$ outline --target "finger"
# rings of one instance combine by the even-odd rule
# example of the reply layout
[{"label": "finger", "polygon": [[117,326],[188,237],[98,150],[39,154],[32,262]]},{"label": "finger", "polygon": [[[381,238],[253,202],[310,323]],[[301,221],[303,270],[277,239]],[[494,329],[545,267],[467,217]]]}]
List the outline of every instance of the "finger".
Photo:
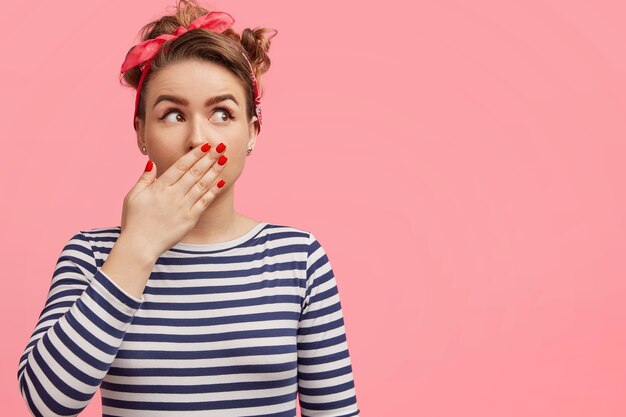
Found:
[{"label": "finger", "polygon": [[[200,159],[191,167],[187,171],[174,185],[176,186],[176,192],[185,195],[200,181],[207,171],[213,166],[217,160],[221,160],[223,164],[227,158],[225,155],[221,155],[219,154],[225,152],[226,147],[222,142],[213,150],[209,151],[208,155]],[[206,184],[202,185],[201,186],[202,193],[206,192],[207,188]],[[191,204],[195,203],[195,198],[191,203]]]},{"label": "finger", "polygon": [[[195,204],[199,198],[201,198],[214,184],[215,180],[223,170],[228,159],[225,155],[221,155],[217,160],[216,163],[212,163],[216,161],[211,161],[211,165],[208,169],[199,179],[192,178],[188,181],[193,181],[193,183],[185,196],[189,203],[191,205]],[[187,178],[183,178],[178,182],[187,181]],[[196,170],[192,168],[189,172],[194,172]],[[196,165],[200,165],[199,161]],[[203,161],[204,164],[207,161]]]},{"label": "finger", "polygon": [[183,177],[194,164],[209,152],[212,146],[207,142],[198,146],[180,158],[173,164],[159,177],[159,181],[168,186],[175,184],[179,179]]},{"label": "finger", "polygon": [[201,196],[192,207],[190,211],[191,211],[193,218],[199,217],[203,211],[207,208],[222,191],[225,187],[225,182],[222,178],[210,187],[208,191]]},{"label": "finger", "polygon": [[153,161],[148,160],[143,172],[136,183],[127,194],[126,199],[131,199],[135,195],[143,190],[153,183],[156,177],[157,172],[157,168]]}]

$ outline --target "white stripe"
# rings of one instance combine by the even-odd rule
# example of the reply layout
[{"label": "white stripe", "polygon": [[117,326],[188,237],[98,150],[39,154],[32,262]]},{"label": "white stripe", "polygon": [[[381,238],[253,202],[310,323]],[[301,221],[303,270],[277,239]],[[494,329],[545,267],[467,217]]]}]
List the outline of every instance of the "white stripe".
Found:
[{"label": "white stripe", "polygon": [[151,334],[182,335],[209,334],[219,334],[225,332],[233,332],[264,329],[283,329],[294,328],[295,324],[290,320],[267,320],[262,322],[254,321],[241,323],[212,325],[210,326],[156,326],[134,325],[131,327],[132,333]]},{"label": "white stripe", "polygon": [[165,393],[149,393],[112,391],[101,388],[102,395],[110,398],[114,398],[118,400],[142,402],[162,402],[185,403],[223,401],[249,399],[263,399],[269,397],[286,395],[295,391],[296,385],[292,384],[284,387],[255,390],[229,391],[218,392],[192,393],[183,393],[179,394]]},{"label": "white stripe", "polygon": [[300,387],[305,388],[324,388],[330,386],[335,386],[347,383],[353,380],[353,376],[349,373],[336,377],[332,378],[328,378],[320,380],[300,380],[299,383]]},{"label": "white stripe", "polygon": [[[223,383],[254,382],[272,380],[285,380],[297,376],[297,369],[294,368],[293,370],[268,374],[248,373],[229,374],[221,375],[189,376],[179,376],[171,377],[177,385],[184,386],[190,386],[206,384],[213,384],[217,382]],[[153,385],[165,382],[169,384],[168,378],[161,377],[129,376],[107,375],[105,381],[118,384],[141,385]]]},{"label": "white stripe", "polygon": [[131,369],[136,368],[152,368],[156,369],[165,368],[183,369],[206,368],[229,366],[256,365],[265,365],[278,364],[296,361],[296,353],[287,353],[283,354],[263,355],[253,355],[236,357],[175,360],[168,361],[156,359],[127,359],[117,358],[112,366]]},{"label": "white stripe", "polygon": [[198,342],[194,343],[188,342],[184,342],[184,338],[179,342],[150,342],[149,344],[145,342],[123,341],[123,349],[127,350],[158,351],[162,350],[167,351],[184,352],[207,351],[226,349],[254,347],[281,346],[295,344],[295,336],[292,337],[249,338],[210,342]]},{"label": "white stripe", "polygon": [[202,410],[198,411],[184,411],[184,413],[179,411],[172,411],[150,410],[149,411],[141,410],[123,409],[107,406],[102,407],[103,413],[128,417],[144,417],[148,415],[151,417],[177,417],[183,415],[186,417],[205,417],[209,416],[230,417],[240,417],[246,415],[252,415],[257,414],[262,415],[282,412],[287,411],[295,407],[295,404],[289,403],[281,404],[250,408],[251,407],[231,409],[212,411],[214,410],[206,411]]},{"label": "white stripe", "polygon": [[298,364],[298,371],[305,373],[319,373],[323,372],[330,371],[341,368],[351,365],[350,358],[345,358],[335,361],[312,365]]},{"label": "white stripe", "polygon": [[[205,309],[201,310],[166,310],[158,309],[144,310],[140,309],[134,317],[158,317],[159,319],[172,318],[188,318],[192,313],[194,319],[205,318],[211,318],[230,317],[242,315],[281,312],[287,312],[300,313],[300,306],[292,303],[274,303],[272,304],[262,304],[250,306],[233,307],[214,310]],[[137,326],[141,327],[141,325],[134,324],[133,327]],[[291,324],[286,327],[293,327]]]}]

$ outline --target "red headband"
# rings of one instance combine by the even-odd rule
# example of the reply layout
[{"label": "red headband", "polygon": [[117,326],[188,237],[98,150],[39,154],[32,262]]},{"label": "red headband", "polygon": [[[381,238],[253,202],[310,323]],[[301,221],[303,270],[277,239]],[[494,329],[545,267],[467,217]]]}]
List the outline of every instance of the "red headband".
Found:
[{"label": "red headband", "polygon": [[[128,54],[121,67],[121,74],[138,65],[142,73],[138,85],[136,93],[135,107],[133,119],[133,126],[135,126],[135,119],[138,107],[141,88],[144,80],[151,67],[151,62],[158,53],[163,44],[180,36],[190,30],[197,29],[207,29],[217,33],[221,33],[232,26],[234,19],[227,13],[214,11],[200,16],[191,22],[187,29],[182,26],[178,26],[173,34],[163,34],[153,39],[149,39],[136,45]],[[262,122],[259,90],[257,80],[252,66],[245,53],[242,50],[242,54],[248,63],[253,84],[253,88],[255,113],[259,122],[259,131]]]}]

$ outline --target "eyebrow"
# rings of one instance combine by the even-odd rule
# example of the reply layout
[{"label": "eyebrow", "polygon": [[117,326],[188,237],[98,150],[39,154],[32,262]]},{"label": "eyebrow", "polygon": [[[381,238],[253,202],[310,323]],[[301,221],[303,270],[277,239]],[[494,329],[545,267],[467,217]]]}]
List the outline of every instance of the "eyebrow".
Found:
[{"label": "eyebrow", "polygon": [[[233,100],[239,107],[239,103],[235,97],[231,94],[225,94],[211,97],[205,101],[204,106],[207,107],[220,102],[228,100]],[[186,99],[171,95],[160,95],[156,100],[153,108],[162,101],[170,101],[182,105],[186,106],[189,104]]]}]

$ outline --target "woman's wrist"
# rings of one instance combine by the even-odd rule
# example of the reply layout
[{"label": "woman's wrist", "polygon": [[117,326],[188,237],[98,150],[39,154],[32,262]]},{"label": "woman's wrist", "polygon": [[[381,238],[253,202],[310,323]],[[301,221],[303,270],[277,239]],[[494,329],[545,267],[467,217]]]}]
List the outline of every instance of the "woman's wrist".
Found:
[{"label": "woman's wrist", "polygon": [[120,286],[124,290],[138,299],[142,298],[143,291],[158,257],[150,253],[140,240],[136,239],[128,235],[124,236],[120,235],[101,268],[103,272]]}]

